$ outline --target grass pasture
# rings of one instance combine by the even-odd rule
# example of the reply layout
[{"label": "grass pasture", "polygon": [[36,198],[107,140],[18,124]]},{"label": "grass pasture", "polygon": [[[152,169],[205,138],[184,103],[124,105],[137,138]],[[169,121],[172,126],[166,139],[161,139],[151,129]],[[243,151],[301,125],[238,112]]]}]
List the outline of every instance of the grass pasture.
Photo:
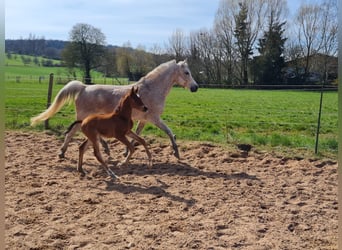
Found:
[{"label": "grass pasture", "polygon": [[[200,89],[195,94],[181,88],[173,88],[167,99],[165,111],[162,117],[177,136],[178,139],[185,140],[208,141],[222,144],[249,143],[259,148],[278,151],[297,151],[302,153],[314,151],[320,92],[288,91],[233,90],[217,89]],[[47,84],[31,83],[12,83],[6,83],[5,120],[6,129],[43,130],[43,124],[33,129],[28,124],[31,117],[46,109]],[[337,92],[324,93],[320,140],[319,141],[319,151],[322,155],[337,156]],[[49,121],[51,130],[62,133],[74,119],[74,105],[66,106]],[[146,135],[155,135],[167,138],[163,132],[149,124],[142,133]],[[53,98],[63,85],[55,84],[53,90]]]},{"label": "grass pasture", "polygon": [[[166,107],[162,117],[179,139],[184,140],[208,141],[222,144],[247,143],[269,150],[294,151],[301,153],[314,152],[320,94],[319,92],[302,91],[272,91],[250,90],[208,89],[201,88],[195,93],[179,88],[173,88],[166,100]],[[41,67],[33,63],[34,57],[31,57],[31,64],[23,65],[20,55],[10,57],[5,60],[5,123],[6,129],[35,130],[43,130],[43,124],[33,128],[29,127],[30,118],[46,109],[49,73],[54,72],[53,98],[62,87],[62,83],[71,79],[65,67]],[[325,92],[323,99],[323,105],[319,143],[319,151],[322,155],[337,156],[337,125],[338,115],[337,92]],[[66,106],[49,121],[51,129],[58,134],[64,131],[69,124],[74,120],[74,105]],[[128,79],[117,79],[103,78],[101,74],[95,71],[91,74],[95,82],[101,84],[113,84],[126,83]],[[167,138],[166,134],[152,125],[147,125],[143,133],[147,135],[155,135]],[[54,65],[59,61],[53,61]],[[41,61],[44,58],[37,58]],[[81,76],[80,72],[76,75]]]}]

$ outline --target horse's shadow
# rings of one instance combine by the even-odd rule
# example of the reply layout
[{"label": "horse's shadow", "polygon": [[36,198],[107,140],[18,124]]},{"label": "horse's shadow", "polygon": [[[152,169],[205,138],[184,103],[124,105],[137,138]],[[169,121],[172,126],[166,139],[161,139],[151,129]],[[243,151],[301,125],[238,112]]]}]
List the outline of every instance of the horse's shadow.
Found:
[{"label": "horse's shadow", "polygon": [[153,196],[152,200],[164,197],[168,199],[177,202],[186,204],[186,208],[190,207],[196,203],[197,202],[193,199],[189,199],[179,196],[172,194],[166,190],[169,186],[157,179],[157,182],[161,185],[145,186],[144,186],[138,183],[127,182],[123,182],[116,180],[109,180],[111,181],[105,180],[106,186],[106,190],[109,191],[114,191],[119,192],[125,194],[131,194],[135,193],[152,195]]},{"label": "horse's shadow", "polygon": [[[156,176],[162,176],[166,175],[171,176],[178,176],[197,177],[201,176],[205,178],[221,178],[225,180],[241,179],[254,180],[259,180],[256,176],[248,174],[244,172],[228,174],[221,171],[216,171],[214,172],[202,170],[180,161],[176,163],[163,163],[159,162],[155,163],[152,168],[148,168],[146,164],[133,164],[131,163],[127,166],[123,166],[119,168],[113,166],[118,162],[114,161],[110,161],[110,168],[119,176],[127,175],[146,176],[150,175]],[[156,180],[159,185],[145,186],[139,183],[134,183],[130,181],[124,181],[112,179],[108,179],[104,170],[102,170],[99,164],[91,164],[86,164],[88,168],[91,167],[97,169],[96,172],[101,172],[100,177],[106,185],[105,189],[108,191],[114,191],[126,194],[140,193],[141,194],[148,194],[154,196],[154,199],[162,197],[185,204],[187,208],[195,204],[197,202],[193,199],[189,199],[175,195],[167,191],[169,185],[162,181],[157,177]],[[71,172],[77,171],[75,167],[68,167],[64,169]]]},{"label": "horse's shadow", "polygon": [[[146,164],[131,164],[126,167],[122,167],[118,169],[112,169],[119,175],[127,175],[148,176],[146,175],[162,176],[166,175],[171,176],[181,176],[196,177],[201,176],[207,178],[221,178],[225,180],[239,179],[260,180],[255,176],[243,172],[239,173],[229,174],[222,172],[216,172],[204,171],[200,169],[183,162],[179,162],[177,163],[155,163],[152,168],[147,168]],[[167,198],[173,201],[184,203],[189,207],[195,204],[197,200],[191,199],[187,199],[183,197],[172,194],[166,190],[170,186],[156,177],[157,182],[161,185],[147,186],[143,186],[140,184],[128,182],[128,183],[117,181],[106,181],[106,190],[111,191],[115,191],[127,194],[135,193],[148,194],[155,196],[156,198],[163,197]]]},{"label": "horse's shadow", "polygon": [[158,175],[181,176],[186,176],[193,177],[202,176],[208,178],[221,178],[225,180],[239,179],[260,180],[254,175],[250,175],[244,172],[228,174],[222,171],[218,170],[214,172],[202,170],[196,167],[191,166],[187,163],[180,161],[176,163],[154,163],[152,168],[148,168],[145,164],[131,164],[126,167],[122,167],[118,169],[114,169],[115,173],[119,175],[135,175],[139,176],[150,175]]}]

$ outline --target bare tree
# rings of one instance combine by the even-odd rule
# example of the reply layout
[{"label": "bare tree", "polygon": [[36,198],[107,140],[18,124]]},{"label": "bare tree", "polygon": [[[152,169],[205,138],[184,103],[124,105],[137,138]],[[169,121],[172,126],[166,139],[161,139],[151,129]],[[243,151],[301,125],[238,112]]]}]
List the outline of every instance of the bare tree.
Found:
[{"label": "bare tree", "polygon": [[310,70],[310,57],[321,49],[322,41],[320,32],[321,12],[322,11],[321,7],[317,4],[311,3],[313,4],[303,4],[298,11],[296,17],[296,21],[298,25],[298,40],[304,55],[305,55],[304,70],[304,75],[307,76]]},{"label": "bare tree", "polygon": [[91,82],[91,78],[90,71],[100,66],[101,64],[101,58],[104,54],[105,36],[99,29],[87,24],[79,23],[74,25],[70,33],[70,42],[68,46],[64,49],[64,61],[68,59],[67,65],[74,66],[77,64],[81,66],[82,70],[84,71],[85,83],[90,84]]},{"label": "bare tree", "polygon": [[[232,65],[238,65],[234,71],[236,79],[241,83],[246,84],[248,83],[248,62],[254,50],[255,42],[263,28],[267,9],[267,0],[261,0],[251,1],[247,0],[220,0],[219,8],[215,20],[215,29],[221,41],[224,45],[225,53],[227,59],[226,64],[229,74],[232,74]],[[234,62],[230,60],[234,58]]]},{"label": "bare tree", "polygon": [[184,60],[184,57],[186,57],[187,51],[187,39],[184,33],[181,29],[176,29],[171,36],[168,41],[168,50],[170,54],[174,55],[176,60],[178,61],[180,60]]},{"label": "bare tree", "polygon": [[[234,84],[234,67],[236,61],[236,57],[234,35],[234,17],[233,19],[234,14],[232,6],[228,6],[227,2],[221,0],[220,6],[216,14],[214,24],[214,31],[219,41],[223,54],[222,62],[224,69],[225,74],[224,79],[229,84]],[[234,4],[232,1],[228,3]]]},{"label": "bare tree", "polygon": [[323,65],[319,68],[322,70],[323,80],[325,83],[328,79],[329,67],[329,56],[335,56],[337,53],[337,31],[338,27],[337,14],[337,0],[325,0],[321,6],[322,13],[321,24],[321,38],[322,42],[321,47],[321,52],[323,55]]}]

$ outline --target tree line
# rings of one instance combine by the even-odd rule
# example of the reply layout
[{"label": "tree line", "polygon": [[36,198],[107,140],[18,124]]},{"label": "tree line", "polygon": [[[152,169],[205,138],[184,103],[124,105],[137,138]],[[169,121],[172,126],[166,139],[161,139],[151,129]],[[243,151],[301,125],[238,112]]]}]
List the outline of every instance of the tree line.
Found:
[{"label": "tree line", "polygon": [[306,84],[319,81],[326,82],[337,77],[337,0],[323,0],[319,2],[303,2],[292,19],[288,20],[289,15],[286,0],[220,0],[212,29],[202,29],[186,34],[180,29],[176,30],[169,39],[169,49],[176,58],[188,57],[196,78],[208,84],[249,85],[291,84],[295,83]]},{"label": "tree line", "polygon": [[6,40],[6,51],[19,51],[23,54],[39,55],[62,60],[63,65],[68,67],[70,75],[75,74],[75,68],[82,68],[87,83],[91,83],[91,70],[96,69],[108,77],[116,76],[127,77],[131,80],[137,80],[161,63],[174,58],[178,61],[187,58],[194,77],[199,83],[213,85],[245,86],[252,85],[305,84],[316,82],[326,82],[337,77],[337,0],[323,0],[318,3],[302,3],[292,19],[288,20],[289,15],[286,0],[221,0],[214,21],[212,28],[204,28],[185,34],[181,29],[177,29],[172,33],[164,47],[156,45],[148,51],[142,46],[133,49],[129,42],[125,43],[121,47],[106,45],[106,37],[100,30],[88,24],[80,23],[73,26],[70,32],[70,40],[67,42],[48,40],[30,35],[29,39],[22,39],[16,43]]}]

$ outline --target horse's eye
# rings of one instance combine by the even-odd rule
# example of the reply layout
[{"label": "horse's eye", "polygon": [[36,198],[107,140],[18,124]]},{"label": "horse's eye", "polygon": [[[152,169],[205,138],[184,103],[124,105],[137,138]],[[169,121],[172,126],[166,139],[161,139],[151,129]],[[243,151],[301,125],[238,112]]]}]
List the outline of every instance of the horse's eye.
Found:
[{"label": "horse's eye", "polygon": [[183,72],[186,74],[184,75],[189,75],[189,72],[187,71]]}]

